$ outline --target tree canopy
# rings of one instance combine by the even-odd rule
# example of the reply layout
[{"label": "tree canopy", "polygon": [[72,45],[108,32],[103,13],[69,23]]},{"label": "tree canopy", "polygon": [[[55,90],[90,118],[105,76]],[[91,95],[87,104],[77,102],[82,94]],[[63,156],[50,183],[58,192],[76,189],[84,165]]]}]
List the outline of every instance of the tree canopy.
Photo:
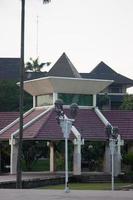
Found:
[{"label": "tree canopy", "polygon": [[26,63],[25,67],[26,71],[40,72],[42,70],[43,66],[48,66],[52,63],[49,62],[39,63],[39,57],[35,58],[37,59],[30,58],[30,60]]},{"label": "tree canopy", "polygon": [[122,103],[120,108],[123,110],[133,110],[133,95],[126,95],[124,98],[123,103]]},{"label": "tree canopy", "polygon": [[[19,109],[19,92],[20,94],[19,88],[16,84],[16,81],[14,80],[0,80],[0,109],[1,113],[3,110],[3,112],[8,111],[18,111]],[[28,94],[25,92],[24,93],[24,111],[25,111],[32,107],[32,97]]]}]

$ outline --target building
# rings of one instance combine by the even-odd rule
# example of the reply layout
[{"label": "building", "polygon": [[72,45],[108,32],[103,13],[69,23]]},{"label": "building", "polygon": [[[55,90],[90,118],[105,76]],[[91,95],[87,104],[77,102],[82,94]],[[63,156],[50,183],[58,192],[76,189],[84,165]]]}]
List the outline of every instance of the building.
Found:
[{"label": "building", "polygon": [[[81,168],[81,161],[82,157],[81,150],[81,145],[83,144],[82,137],[86,143],[86,141],[103,141],[105,144],[105,152],[103,170],[106,172],[110,173],[110,156],[108,138],[106,134],[106,128],[108,124],[119,127],[119,133],[121,137],[125,142],[129,144],[128,148],[131,149],[130,143],[132,142],[133,138],[133,112],[122,111],[116,110],[112,111],[108,110],[104,111],[100,111],[97,105],[97,95],[101,92],[105,91],[113,85],[114,81],[110,79],[109,80],[92,78],[83,78],[83,74],[79,74],[78,72],[69,59],[64,53],[46,75],[48,76],[32,80],[28,80],[24,82],[24,90],[33,96],[33,108],[24,114],[24,131],[23,140],[28,140],[29,142],[33,140],[45,140],[49,142],[50,154],[50,171],[53,172],[54,170],[54,143],[57,141],[64,140],[64,138],[60,127],[56,120],[56,115],[54,109],[54,102],[59,98],[64,101],[64,111],[67,117],[70,117],[69,109],[69,105],[74,102],[78,103],[79,109],[74,125],[72,126],[71,133],[69,138],[71,142],[73,142],[74,149],[73,156],[73,174],[80,174],[82,169]],[[13,118],[8,121],[4,127],[1,127],[0,134],[0,141],[10,141],[11,150],[10,163],[10,171],[12,174],[16,172],[16,164],[18,147],[17,140],[18,135],[19,131],[19,119],[16,115],[15,120]],[[121,171],[121,161],[117,151],[116,154],[115,170],[117,176]]]}]

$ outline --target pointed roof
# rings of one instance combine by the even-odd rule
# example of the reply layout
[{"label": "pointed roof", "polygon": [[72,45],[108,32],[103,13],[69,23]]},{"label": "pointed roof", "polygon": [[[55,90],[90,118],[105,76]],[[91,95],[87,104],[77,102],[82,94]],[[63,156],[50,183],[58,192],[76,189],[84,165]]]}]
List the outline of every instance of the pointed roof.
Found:
[{"label": "pointed roof", "polygon": [[114,83],[121,84],[125,84],[131,86],[133,86],[133,80],[126,77],[118,73],[111,68],[103,62],[101,62],[89,73],[81,73],[81,76],[84,78],[99,79],[114,80]]},{"label": "pointed roof", "polygon": [[64,52],[61,56],[50,70],[47,75],[47,76],[51,76],[66,77],[81,78],[80,74],[78,72],[74,66],[71,62],[70,60]]}]

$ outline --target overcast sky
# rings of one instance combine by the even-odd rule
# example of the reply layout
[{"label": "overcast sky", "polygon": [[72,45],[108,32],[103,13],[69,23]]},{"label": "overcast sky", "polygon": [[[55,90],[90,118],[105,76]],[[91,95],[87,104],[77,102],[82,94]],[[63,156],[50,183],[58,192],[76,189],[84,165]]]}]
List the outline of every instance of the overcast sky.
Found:
[{"label": "overcast sky", "polygon": [[[63,52],[65,52],[79,72],[89,72],[101,61],[103,61],[119,73],[133,79],[133,0],[51,0],[51,4],[43,5],[41,0],[26,0],[26,12],[25,45],[25,62],[31,57],[36,58],[37,56],[37,46],[38,48],[38,55],[40,59],[40,62],[51,61],[53,65]],[[0,0],[0,57],[20,57],[20,22],[21,0]],[[38,17],[38,27],[37,24],[37,15]]]}]

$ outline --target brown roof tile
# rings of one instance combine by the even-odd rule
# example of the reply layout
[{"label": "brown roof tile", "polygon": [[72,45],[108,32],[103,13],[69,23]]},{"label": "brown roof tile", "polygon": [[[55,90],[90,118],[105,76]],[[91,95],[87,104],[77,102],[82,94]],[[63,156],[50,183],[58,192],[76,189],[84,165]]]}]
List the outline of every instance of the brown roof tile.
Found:
[{"label": "brown roof tile", "polygon": [[[10,128],[0,135],[0,139],[6,139],[10,138],[12,133],[13,133],[19,129],[19,122],[16,123]],[[43,109],[38,109],[40,110],[35,110],[30,113],[26,116],[24,118],[24,125],[40,114],[45,110]]]},{"label": "brown roof tile", "polygon": [[[34,122],[28,127],[24,129],[23,139],[27,139],[46,140],[63,140],[63,134],[59,125],[56,120],[56,115],[54,110],[51,110],[38,119]],[[104,125],[94,111],[89,109],[79,109],[78,116],[77,114],[76,120],[74,123],[75,126],[81,134],[82,138],[86,139],[87,140],[106,140],[107,138],[106,134],[105,133],[105,127]],[[133,112],[127,111],[120,111],[116,110],[118,111],[103,111],[103,113],[110,123],[114,126],[118,126],[119,130],[119,132],[124,140],[132,140],[133,138]],[[18,129],[18,123],[11,128],[0,135],[0,139],[9,139],[12,133]],[[44,109],[40,110],[36,110],[31,113],[27,116],[26,116],[24,120],[24,124],[25,124],[30,121],[44,111]],[[64,111],[67,116],[70,117],[68,108],[64,110]],[[70,137],[70,139],[74,138],[74,136],[71,132]],[[1,112],[0,115],[1,117]]]},{"label": "brown roof tile", "polygon": [[120,136],[121,134],[122,139],[127,140],[133,140],[133,111],[127,111],[117,110],[113,110],[111,111],[103,111],[103,113],[104,115],[113,126],[117,126],[119,130]]},{"label": "brown roof tile", "polygon": [[20,115],[19,114],[18,112],[0,112],[0,130],[1,130],[11,123],[16,119],[18,119],[16,118]]}]

